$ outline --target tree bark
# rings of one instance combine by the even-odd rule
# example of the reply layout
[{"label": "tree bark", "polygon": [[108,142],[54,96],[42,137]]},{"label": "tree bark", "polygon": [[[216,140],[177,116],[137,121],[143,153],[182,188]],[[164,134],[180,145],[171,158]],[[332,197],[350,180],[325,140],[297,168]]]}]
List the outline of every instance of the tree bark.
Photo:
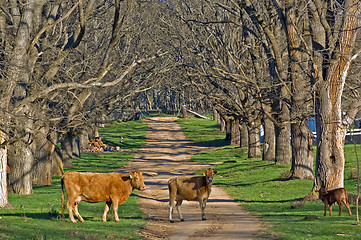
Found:
[{"label": "tree bark", "polygon": [[213,120],[217,122],[218,126],[220,123],[220,116],[217,110],[215,109],[217,108],[213,108]]},{"label": "tree bark", "polygon": [[292,135],[291,139],[292,145],[292,158],[291,175],[290,179],[314,179],[313,172],[313,163],[314,153],[312,145],[312,138],[311,134],[308,130],[307,121],[302,123],[298,123],[302,126],[298,126],[297,124],[292,124]]},{"label": "tree bark", "polygon": [[[9,146],[8,151],[9,165],[12,171],[9,174],[9,191],[14,193],[25,194],[32,194],[32,169],[34,160],[29,141],[34,130],[33,123],[31,119],[33,115],[33,110],[31,104],[27,104],[12,113],[25,117],[13,118],[11,120],[17,131],[26,136],[27,140],[20,140]],[[10,95],[20,100],[25,98],[29,95],[29,91],[26,87],[29,82],[31,62],[28,50],[30,45],[29,41],[34,18],[34,12],[36,1],[29,1],[25,6],[19,20],[19,27],[16,33],[14,47],[11,54],[8,59],[9,63],[7,71],[9,84],[13,89]],[[9,104],[4,108],[9,109]]]},{"label": "tree bark", "polygon": [[72,167],[73,165],[72,161],[73,155],[73,149],[74,137],[72,133],[68,133],[64,135],[62,140],[61,141],[61,149],[63,165],[65,167]]},{"label": "tree bark", "polygon": [[13,144],[9,146],[8,152],[8,156],[11,161],[9,161],[9,166],[11,170],[9,174],[9,192],[14,193],[26,195],[33,193],[32,184],[32,174],[34,158],[31,149],[29,145],[21,141],[18,141]]},{"label": "tree bark", "polygon": [[226,129],[226,123],[225,118],[221,116],[220,119],[220,131],[225,131]]},{"label": "tree bark", "polygon": [[34,137],[34,159],[33,184],[38,186],[51,185],[52,183],[52,159],[51,157],[55,148],[54,142],[56,142],[55,135],[57,134],[49,134],[45,131],[49,131],[43,127]]},{"label": "tree bark", "polygon": [[[5,208],[10,207],[10,205],[8,201],[8,196],[7,179],[7,175],[6,171],[7,167],[7,147],[5,146],[2,148],[0,148],[0,208]],[[5,133],[1,131],[0,132],[0,144],[4,143],[5,139]]]},{"label": "tree bark", "polygon": [[291,159],[290,138],[290,127],[289,123],[286,123],[278,125],[275,126],[276,150],[276,164],[290,164]]},{"label": "tree bark", "polygon": [[236,119],[231,122],[231,145],[238,146],[240,146],[240,130],[239,121]]},{"label": "tree bark", "polygon": [[181,109],[182,113],[182,116],[183,118],[187,118],[187,109],[185,105],[182,105]]},{"label": "tree bark", "polygon": [[240,147],[243,148],[247,147],[248,149],[249,143],[248,145],[249,139],[248,135],[249,135],[248,131],[248,127],[247,127],[246,123],[242,122],[241,121],[239,125],[240,129]]},{"label": "tree bark", "polygon": [[[299,19],[300,14],[305,14],[304,12],[298,13],[298,7],[305,9],[301,6],[295,6],[296,2],[297,1],[291,0],[286,3],[285,11],[287,27],[287,31],[290,72],[291,88],[292,93],[291,102],[291,137],[292,155],[291,178],[294,179],[313,179],[313,153],[312,142],[308,125],[308,115],[309,117],[307,106],[310,104],[309,99],[309,92],[311,92],[310,84],[310,80],[304,73],[303,69],[307,69],[308,65],[309,57],[298,50],[301,49],[299,37],[297,39],[296,29],[294,19]],[[308,25],[301,21],[301,29],[308,28]],[[306,33],[310,30],[306,29]]]},{"label": "tree bark", "polygon": [[226,116],[225,119],[225,127],[226,135],[225,140],[227,141],[231,141],[232,135],[231,137],[232,131],[232,119],[230,117]]},{"label": "tree bark", "polygon": [[254,158],[259,157],[261,156],[260,139],[259,124],[258,124],[255,122],[250,122],[248,125],[248,133],[249,141],[248,154],[248,158]]},{"label": "tree bark", "polygon": [[263,121],[264,125],[264,137],[263,148],[263,152],[262,156],[263,160],[268,161],[275,161],[275,130],[274,123],[266,117],[265,117]]},{"label": "tree bark", "polygon": [[[317,6],[313,4],[309,5],[310,14],[312,15],[311,27],[312,31],[311,35],[314,43],[313,47],[320,51],[316,51],[317,56],[322,56],[321,60],[327,58],[327,64],[316,59],[317,70],[315,78],[316,90],[316,115],[317,145],[315,182],[314,189],[318,190],[321,186],[330,189],[339,188],[344,186],[344,167],[345,163],[344,150],[344,141],[347,129],[352,122],[355,116],[354,112],[347,113],[342,119],[342,95],[348,71],[350,67],[352,52],[357,34],[358,18],[360,14],[359,4],[357,0],[345,0],[342,11],[343,19],[339,29],[329,29],[324,16],[319,16]],[[331,52],[327,55],[321,55],[326,49]],[[330,34],[339,34],[331,38]]]}]

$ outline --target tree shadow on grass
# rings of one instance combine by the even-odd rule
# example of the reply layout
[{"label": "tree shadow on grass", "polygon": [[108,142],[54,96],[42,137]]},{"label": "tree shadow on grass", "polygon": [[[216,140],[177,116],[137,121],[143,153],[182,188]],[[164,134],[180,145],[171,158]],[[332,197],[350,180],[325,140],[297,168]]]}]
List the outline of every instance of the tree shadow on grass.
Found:
[{"label": "tree shadow on grass", "polygon": [[227,141],[223,139],[214,139],[216,140],[203,141],[199,142],[195,142],[195,145],[203,147],[224,147],[229,145],[230,143],[230,141]]}]

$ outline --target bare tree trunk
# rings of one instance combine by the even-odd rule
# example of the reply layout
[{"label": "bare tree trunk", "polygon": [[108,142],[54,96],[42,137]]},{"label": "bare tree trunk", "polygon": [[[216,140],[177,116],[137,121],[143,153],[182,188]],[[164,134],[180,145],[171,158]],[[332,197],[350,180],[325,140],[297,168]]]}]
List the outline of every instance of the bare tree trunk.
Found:
[{"label": "bare tree trunk", "polygon": [[217,108],[213,108],[213,120],[217,122],[218,125],[220,125],[220,116],[217,110],[215,109]]},{"label": "bare tree trunk", "polygon": [[232,130],[231,132],[232,126],[232,121],[230,117],[226,116],[225,119],[225,127],[226,135],[225,139],[226,141],[230,141],[231,139]]},{"label": "bare tree trunk", "polygon": [[27,195],[33,193],[32,184],[32,171],[34,159],[31,149],[29,145],[21,141],[18,141],[13,144],[9,146],[8,153],[8,157],[12,160],[8,163],[11,170],[9,174],[9,192],[14,193]]},{"label": "bare tree trunk", "polygon": [[80,157],[80,140],[79,136],[75,136],[73,139],[73,145],[72,143],[73,149],[72,149],[73,151],[73,157]]},{"label": "bare tree trunk", "polygon": [[71,167],[73,166],[72,162],[73,154],[73,140],[74,136],[70,133],[66,133],[68,134],[64,135],[62,140],[61,141],[62,155],[62,159],[64,167]]},{"label": "bare tree trunk", "polygon": [[249,141],[248,154],[248,158],[254,158],[259,157],[261,156],[260,139],[259,124],[257,124],[254,122],[250,122],[248,125],[248,133]]},{"label": "bare tree trunk", "polygon": [[292,124],[292,135],[291,139],[292,145],[292,160],[291,175],[291,179],[314,179],[313,172],[313,164],[314,152],[312,146],[312,138],[308,130],[307,122],[299,123],[303,126],[297,126],[297,124]]},{"label": "bare tree trunk", "polygon": [[[10,205],[8,201],[8,197],[7,180],[7,147],[2,147],[4,148],[0,148],[0,208],[5,208],[10,207]],[[5,138],[5,134],[1,131],[0,132],[0,144],[1,144],[5,141],[4,136]]]},{"label": "bare tree trunk", "polygon": [[289,124],[285,123],[275,127],[276,145],[276,161],[274,161],[278,164],[289,164],[291,160],[290,138],[290,128]]},{"label": "bare tree trunk", "polygon": [[[285,11],[287,26],[287,33],[288,43],[290,78],[292,83],[291,88],[292,93],[291,102],[291,136],[292,156],[291,179],[313,179],[313,155],[312,140],[308,125],[308,111],[307,106],[309,104],[309,92],[311,92],[310,83],[310,79],[303,73],[302,69],[307,69],[308,66],[309,56],[298,51],[301,49],[300,42],[297,37],[295,26],[293,23],[294,19],[299,19],[300,14],[304,15],[303,9],[301,14],[294,5],[296,1],[288,1],[286,4]],[[301,22],[302,28],[306,28],[305,32],[309,32],[308,25]],[[305,7],[298,6],[302,9]]]},{"label": "bare tree trunk", "polygon": [[90,140],[89,136],[89,132],[87,130],[83,130],[80,135],[79,137],[79,141],[80,149],[84,149],[88,147],[89,146],[88,141]]},{"label": "bare tree trunk", "polygon": [[60,149],[57,147],[55,147],[55,149],[51,157],[52,165],[52,167],[51,172],[52,176],[62,176],[64,173],[62,158],[62,156],[61,149]]},{"label": "bare tree trunk", "polygon": [[226,129],[226,122],[223,116],[221,116],[220,119],[221,120],[220,123],[220,131],[225,131]]},{"label": "bare tree trunk", "polygon": [[264,121],[264,137],[263,148],[263,152],[262,156],[263,160],[268,161],[275,161],[275,130],[274,123],[266,117],[265,117],[263,123]]},{"label": "bare tree trunk", "polygon": [[[318,44],[317,49],[329,47],[331,43],[334,47],[327,51],[335,51],[329,54],[330,59],[327,59],[327,65],[321,62],[322,58],[316,60],[318,67],[317,75],[316,106],[317,146],[315,182],[314,189],[318,190],[321,186],[330,189],[339,188],[344,186],[344,167],[345,163],[344,150],[344,141],[346,132],[356,115],[357,109],[360,105],[360,99],[356,96],[356,102],[353,101],[354,106],[350,106],[344,117],[341,111],[342,107],[342,96],[347,74],[349,70],[351,62],[352,51],[354,47],[359,23],[358,20],[360,13],[359,5],[357,0],[346,0],[342,9],[343,19],[339,29],[332,29],[336,35],[335,38],[330,39],[325,36],[331,33],[326,29],[322,29],[325,25],[320,23],[319,12],[316,5],[312,4],[308,5],[311,17],[312,41]],[[319,51],[315,51],[318,57],[324,57]],[[335,42],[327,42],[327,41],[338,40]]]},{"label": "bare tree trunk", "polygon": [[55,147],[57,135],[56,133],[47,133],[48,129],[42,128],[34,137],[34,145],[35,145],[33,150],[35,161],[34,163],[33,184],[38,186],[51,185],[52,181],[51,177],[53,176],[52,171],[53,166],[52,157]]},{"label": "bare tree trunk", "polygon": [[34,155],[33,180],[33,184],[39,186],[48,185],[52,185],[52,161],[51,156],[53,152],[55,147],[54,143],[55,139],[52,139],[51,136],[46,133],[47,129],[43,128],[34,136]]},{"label": "bare tree trunk", "polygon": [[187,109],[185,105],[182,105],[181,109],[183,118],[187,118]]},{"label": "bare tree trunk", "polygon": [[[13,113],[20,116],[27,116],[23,118],[13,118],[12,121],[18,132],[23,131],[22,136],[25,133],[27,140],[20,140],[9,146],[8,153],[9,164],[11,171],[8,176],[9,178],[9,191],[14,193],[25,194],[32,194],[32,169],[34,160],[29,141],[34,129],[31,117],[34,111],[28,103],[20,109]],[[36,1],[29,1],[25,6],[19,18],[17,18],[19,27],[16,33],[14,47],[9,57],[9,64],[7,69],[9,86],[13,86],[13,91],[9,95],[20,99],[27,98],[29,89],[26,87],[29,82],[31,69],[30,68],[32,63],[31,58],[31,48],[29,52],[31,35],[31,31],[33,24],[36,5]],[[4,108],[8,109],[9,105]]]},{"label": "bare tree trunk", "polygon": [[231,145],[238,146],[240,146],[240,128],[238,119],[236,119],[231,122]]},{"label": "bare tree trunk", "polygon": [[240,128],[240,147],[243,148],[247,147],[248,149],[249,136],[248,138],[249,132],[248,134],[248,129],[247,125],[243,122],[240,122],[239,126]]}]

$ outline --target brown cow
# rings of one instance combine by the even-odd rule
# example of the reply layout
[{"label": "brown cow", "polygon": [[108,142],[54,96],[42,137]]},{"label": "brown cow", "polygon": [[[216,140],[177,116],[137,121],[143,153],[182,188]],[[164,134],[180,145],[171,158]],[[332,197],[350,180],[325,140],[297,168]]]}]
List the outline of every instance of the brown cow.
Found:
[{"label": "brown cow", "polygon": [[318,192],[319,192],[319,198],[321,199],[325,206],[324,212],[324,216],[326,216],[327,206],[329,206],[330,214],[331,217],[332,215],[332,204],[336,202],[339,206],[339,215],[341,215],[342,211],[342,204],[344,203],[348,210],[350,216],[352,215],[351,212],[348,201],[347,190],[344,188],[340,188],[332,190],[327,191],[326,189],[322,187]]},{"label": "brown cow", "polygon": [[208,199],[211,192],[211,188],[213,183],[213,175],[217,173],[217,171],[211,169],[213,168],[209,168],[205,171],[202,172],[204,176],[186,177],[179,177],[173,178],[168,181],[169,195],[169,218],[170,222],[174,222],[172,218],[173,210],[176,205],[176,207],[181,221],[184,221],[180,209],[183,200],[187,200],[190,201],[194,200],[198,200],[200,205],[202,216],[202,220],[206,220],[204,212],[206,205]]},{"label": "brown cow", "polygon": [[118,206],[125,202],[131,194],[134,188],[140,190],[145,190],[146,188],[143,179],[143,173],[137,170],[136,172],[127,174],[116,173],[112,173],[68,172],[64,174],[61,180],[62,190],[62,216],[64,219],[64,184],[68,196],[67,207],[69,213],[69,217],[72,222],[76,222],[72,213],[74,209],[75,214],[80,221],[84,223],[84,220],[78,212],[78,205],[81,200],[92,203],[101,202],[105,201],[106,203],[102,220],[106,223],[106,216],[112,203],[116,222],[119,221],[118,212]]}]

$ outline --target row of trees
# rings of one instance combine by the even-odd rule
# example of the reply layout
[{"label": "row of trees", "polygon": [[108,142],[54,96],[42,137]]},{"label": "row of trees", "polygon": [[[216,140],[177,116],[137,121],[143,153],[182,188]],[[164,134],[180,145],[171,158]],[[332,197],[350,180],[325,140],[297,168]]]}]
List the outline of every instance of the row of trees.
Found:
[{"label": "row of trees", "polygon": [[[235,128],[239,128],[239,123],[248,129],[248,144],[250,157],[261,154],[257,142],[258,129],[262,123],[265,129],[264,159],[273,160],[278,164],[288,164],[292,160],[291,178],[315,178],[314,190],[321,187],[336,188],[343,186],[345,160],[343,150],[344,139],[347,131],[361,109],[359,70],[360,39],[359,30],[361,19],[361,9],[360,2],[355,0],[335,1],[311,0],[270,0],[258,1],[244,0],[234,1],[230,0],[216,1],[210,0],[190,1],[166,1],[168,11],[163,13],[164,23],[172,36],[173,55],[179,60],[179,72],[192,86],[198,93],[210,99],[218,113]],[[315,118],[317,125],[317,137],[316,172],[313,174],[313,163],[312,134],[308,126],[309,118]]]},{"label": "row of trees", "polygon": [[[265,129],[264,159],[287,165],[292,158],[292,178],[316,178],[315,189],[321,186],[333,188],[343,186],[343,143],[346,132],[361,107],[358,61],[359,49],[360,3],[356,0],[333,1],[319,0],[220,0],[169,0],[165,1],[153,0],[65,0],[7,0],[0,3],[0,142],[0,207],[8,206],[7,191],[23,194],[32,194],[32,185],[51,184],[51,176],[57,173],[59,163],[70,166],[75,146],[74,139],[97,131],[94,127],[103,117],[125,108],[141,105],[148,109],[164,107],[175,110],[183,104],[190,104],[194,107],[206,109],[211,105],[233,130],[247,132],[250,157],[259,155],[258,130],[262,123]],[[316,172],[313,174],[313,155],[310,143],[312,137],[306,121],[313,116],[317,123],[317,147]],[[7,181],[6,164],[11,168]]]},{"label": "row of trees", "polygon": [[[57,173],[59,162],[70,167],[75,138],[83,133],[94,132],[89,130],[101,117],[129,104],[136,95],[158,85],[156,81],[157,75],[164,66],[156,59],[161,59],[164,55],[158,43],[149,39],[153,33],[147,30],[153,26],[156,20],[148,16],[155,5],[145,2],[115,0],[111,1],[79,0],[56,1],[40,0],[8,0],[0,2],[0,123],[1,129],[0,142],[1,146],[0,153],[0,207],[8,206],[7,191],[22,194],[32,194],[32,184],[43,185],[51,184],[51,176]],[[7,178],[5,170],[7,163],[11,170]],[[59,141],[62,148],[56,147]]]}]

